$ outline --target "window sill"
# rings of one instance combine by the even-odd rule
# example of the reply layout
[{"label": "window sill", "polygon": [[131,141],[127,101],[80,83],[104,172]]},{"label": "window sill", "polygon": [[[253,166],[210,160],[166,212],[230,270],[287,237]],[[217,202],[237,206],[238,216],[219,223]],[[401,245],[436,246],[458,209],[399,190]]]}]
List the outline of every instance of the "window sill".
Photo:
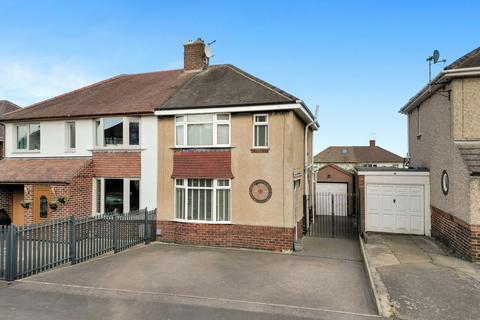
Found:
[{"label": "window sill", "polygon": [[232,224],[232,222],[230,221],[206,221],[188,220],[174,219],[173,222],[185,223],[190,224],[206,224],[219,225]]},{"label": "window sill", "polygon": [[96,152],[138,152],[146,149],[139,147],[102,147],[100,148],[96,148],[90,149],[87,151]]},{"label": "window sill", "polygon": [[32,154],[30,153],[36,154],[40,153],[40,150],[15,150],[11,152],[13,153],[11,154]]},{"label": "window sill", "polygon": [[235,147],[229,146],[187,146],[175,146],[169,148],[175,150],[190,149],[231,149]]},{"label": "window sill", "polygon": [[250,149],[251,153],[269,153],[270,148],[252,148]]}]

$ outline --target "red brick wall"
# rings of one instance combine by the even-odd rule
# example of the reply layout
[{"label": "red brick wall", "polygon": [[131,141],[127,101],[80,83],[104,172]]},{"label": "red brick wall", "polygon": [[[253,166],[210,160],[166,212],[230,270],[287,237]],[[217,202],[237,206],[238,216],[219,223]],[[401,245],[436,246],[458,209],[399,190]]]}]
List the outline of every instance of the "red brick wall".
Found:
[{"label": "red brick wall", "polygon": [[359,198],[361,210],[361,232],[365,232],[365,177],[363,176],[358,176],[358,180],[357,191],[359,195]]},{"label": "red brick wall", "polygon": [[160,229],[160,235],[157,236],[157,240],[182,244],[205,245],[209,246],[230,247],[270,250],[274,251],[292,250],[293,246],[293,238],[294,232],[293,228],[268,227],[226,224],[201,224],[187,223],[172,221],[157,221],[157,228]]},{"label": "red brick wall", "polygon": [[328,165],[321,168],[317,173],[317,182],[340,183],[347,183],[347,192],[352,194],[353,190],[353,175],[336,168],[333,166]]},{"label": "red brick wall", "polygon": [[431,229],[432,236],[445,244],[456,252],[460,256],[471,261],[480,261],[480,225],[470,225],[454,216],[443,211],[431,205],[431,214],[432,231]]},{"label": "red brick wall", "polygon": [[133,178],[141,176],[141,155],[139,151],[132,152],[118,151],[93,151],[93,161],[94,177],[121,178]]},{"label": "red brick wall", "polygon": [[[52,192],[52,201],[55,201],[55,197],[67,197],[68,201],[64,204],[58,204],[58,210],[52,210],[52,219],[59,219],[66,218],[73,215],[77,218],[88,217],[92,215],[92,191],[93,165],[91,162],[89,165],[79,171],[69,184],[60,184],[50,185]],[[29,201],[31,204],[29,208],[25,210],[25,224],[32,224],[34,220],[33,215],[34,185],[24,185],[24,197],[25,201]]]},{"label": "red brick wall", "polygon": [[12,217],[12,209],[13,197],[12,192],[10,188],[6,186],[1,186],[0,189],[0,209],[5,209],[11,219]]}]

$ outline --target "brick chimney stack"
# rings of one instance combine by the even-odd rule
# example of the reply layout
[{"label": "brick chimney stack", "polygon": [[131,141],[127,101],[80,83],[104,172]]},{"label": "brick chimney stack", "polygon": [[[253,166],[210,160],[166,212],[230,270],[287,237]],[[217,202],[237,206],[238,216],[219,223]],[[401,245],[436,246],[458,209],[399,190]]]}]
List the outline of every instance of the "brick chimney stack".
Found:
[{"label": "brick chimney stack", "polygon": [[373,139],[369,141],[370,148],[371,147],[375,147],[376,145],[376,141]]},{"label": "brick chimney stack", "polygon": [[189,41],[184,44],[184,71],[189,72],[196,71],[200,71],[208,67],[209,62],[209,58],[205,54],[205,45],[204,41],[200,38],[196,39],[198,40],[193,41]]}]

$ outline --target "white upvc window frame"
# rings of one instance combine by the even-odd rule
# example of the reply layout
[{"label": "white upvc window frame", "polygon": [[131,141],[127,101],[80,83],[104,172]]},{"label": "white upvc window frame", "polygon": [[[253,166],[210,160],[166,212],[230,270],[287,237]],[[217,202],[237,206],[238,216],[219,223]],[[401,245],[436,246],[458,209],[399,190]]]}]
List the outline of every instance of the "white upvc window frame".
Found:
[{"label": "white upvc window frame", "polygon": [[[36,153],[40,152],[41,148],[41,135],[42,137],[41,130],[41,126],[40,122],[25,122],[21,123],[17,123],[13,125],[14,134],[14,151],[18,153]],[[38,149],[30,149],[30,126],[33,125],[39,125],[40,137],[40,148]],[[18,149],[18,127],[20,127],[21,126],[25,126],[27,127],[26,148],[24,149]]]},{"label": "white upvc window frame", "polygon": [[[174,187],[174,211],[173,213],[175,221],[191,223],[206,224],[231,224],[232,218],[232,179],[203,179],[206,180],[212,180],[212,187],[200,187],[188,186],[188,180],[203,180],[201,179],[173,179]],[[188,219],[188,189],[197,190],[212,190],[212,221],[202,220],[198,220]],[[229,197],[228,206],[229,220],[217,221],[217,190],[229,190]],[[185,211],[184,214],[184,219],[177,218],[177,188],[184,189],[184,201],[183,206]],[[228,181],[228,186],[219,186],[218,183],[219,180],[224,181]],[[177,184],[177,181],[183,181],[182,185]]]},{"label": "white upvc window frame", "polygon": [[[123,212],[126,213],[130,211],[130,181],[140,181],[140,178],[120,178],[98,177],[94,177],[92,180],[92,200],[92,208],[93,216],[98,215],[105,213],[105,180],[114,179],[123,180]],[[97,181],[100,181],[100,207],[102,208],[97,208]],[[142,196],[142,192],[141,185],[140,183],[139,198],[139,202],[141,205]]]},{"label": "white upvc window frame", "polygon": [[[253,135],[252,140],[254,150],[255,149],[269,149],[270,136],[269,123],[269,117],[268,113],[256,113],[254,114],[253,115],[253,120],[252,131]],[[266,126],[267,130],[267,141],[266,146],[257,146],[256,143],[256,135],[255,130],[257,126]],[[255,118],[260,116],[265,116],[267,121],[263,122],[258,122]]]},{"label": "white upvc window frame", "polygon": [[[75,152],[77,143],[77,138],[76,121],[66,121],[65,124],[65,148],[66,152]],[[72,148],[70,143],[71,138],[71,134],[70,127],[72,125],[74,126],[75,136],[75,147]]]},{"label": "white upvc window frame", "polygon": [[[141,131],[141,117],[127,117],[114,116],[108,117],[97,118],[93,120],[93,143],[94,149],[136,149],[140,148],[142,140]],[[118,118],[122,119],[122,138],[123,142],[122,144],[114,145],[112,144],[106,145],[104,139],[104,121],[108,119],[112,119],[114,118]],[[139,145],[130,145],[130,140],[129,131],[131,122],[135,122],[139,124]],[[97,132],[97,122],[100,122],[99,132]],[[96,142],[100,141],[101,145]]]},{"label": "white upvc window frame", "polygon": [[[200,148],[231,147],[231,113],[221,112],[223,113],[207,113],[201,115],[212,115],[212,121],[196,122],[188,122],[188,116],[197,115],[195,114],[187,114],[175,115],[174,119],[175,123],[174,134],[174,142],[176,148]],[[188,126],[193,124],[212,124],[212,145],[188,145]],[[218,125],[228,125],[228,144],[221,144],[217,142],[217,129]],[[177,144],[177,127],[183,127],[183,144]],[[218,115],[228,115],[228,120],[224,120],[218,119]],[[183,117],[183,121],[178,120]]]}]

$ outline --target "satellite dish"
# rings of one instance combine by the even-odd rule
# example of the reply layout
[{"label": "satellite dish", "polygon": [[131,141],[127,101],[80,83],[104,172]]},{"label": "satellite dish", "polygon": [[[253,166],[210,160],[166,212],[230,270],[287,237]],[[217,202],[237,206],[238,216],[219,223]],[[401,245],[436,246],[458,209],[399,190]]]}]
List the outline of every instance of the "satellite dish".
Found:
[{"label": "satellite dish", "polygon": [[205,56],[208,58],[211,58],[212,56],[212,50],[210,45],[206,45],[204,49]]},{"label": "satellite dish", "polygon": [[439,51],[438,50],[434,50],[433,55],[433,62],[436,64],[438,62],[440,55]]}]

